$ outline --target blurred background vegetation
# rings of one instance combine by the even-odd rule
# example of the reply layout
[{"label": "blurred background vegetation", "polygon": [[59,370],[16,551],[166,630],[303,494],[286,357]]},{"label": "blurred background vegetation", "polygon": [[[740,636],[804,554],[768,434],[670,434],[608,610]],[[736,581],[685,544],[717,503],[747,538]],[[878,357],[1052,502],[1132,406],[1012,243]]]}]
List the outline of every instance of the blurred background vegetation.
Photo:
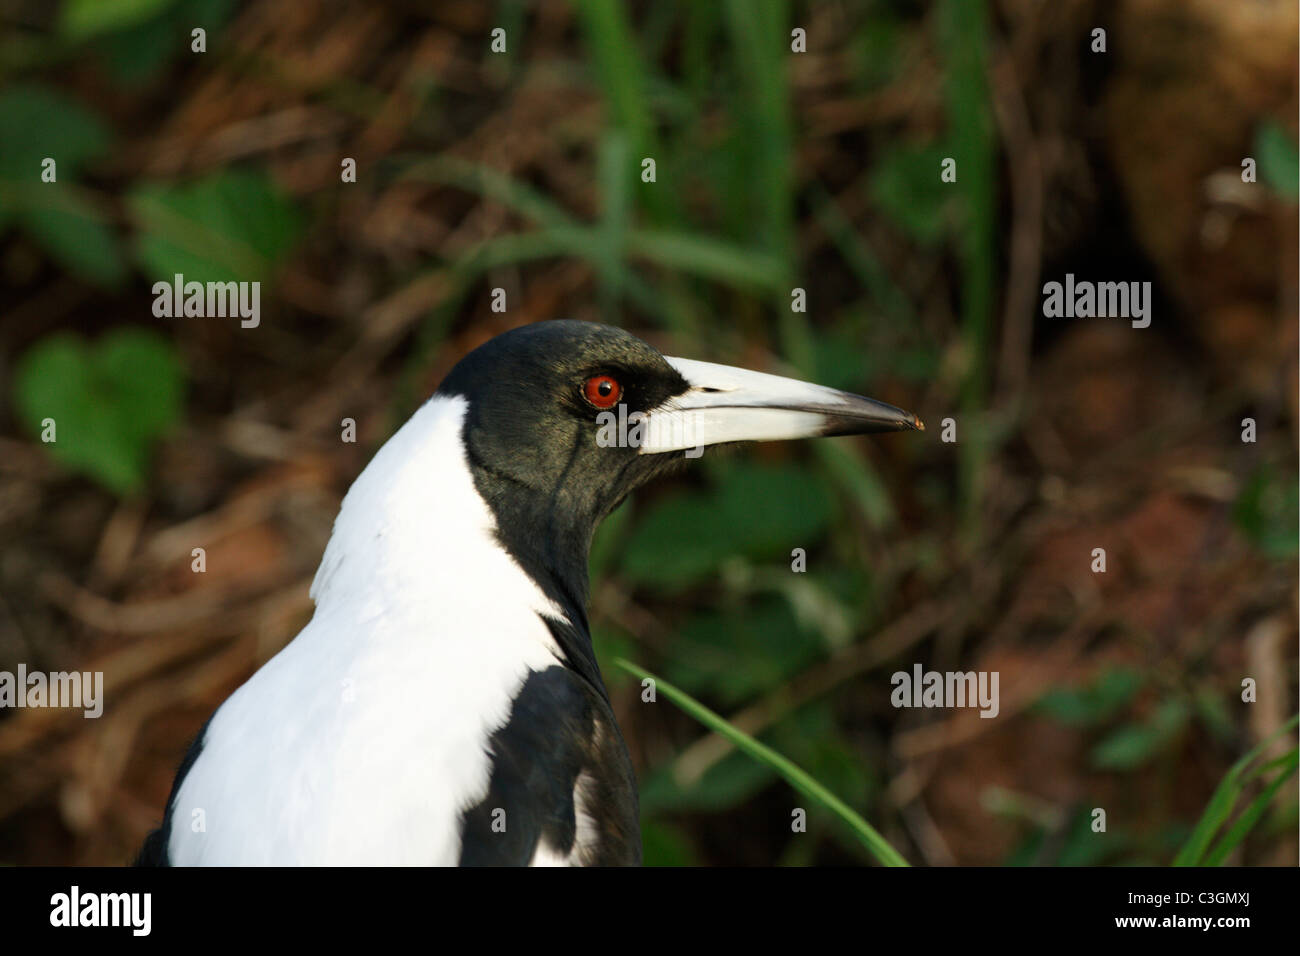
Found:
[{"label": "blurred background vegetation", "polygon": [[[922,865],[1169,863],[1232,762],[1284,724],[1297,699],[1296,4],[1279,0],[939,0],[556,2],[441,0],[1,0],[0,5],[0,668],[103,670],[107,710],[97,722],[63,710],[0,711],[0,863],[122,863],[159,818],[178,759],[211,711],[309,619],[308,587],[343,492],[377,448],[466,351],[511,326],[560,316],[618,323],[672,353],[807,377],[914,409],[931,427],[925,434],[764,446],[706,459],[620,508],[593,548],[592,629],[639,774],[649,864],[847,864],[871,860],[847,828],[810,806],[807,835],[790,833],[790,809],[808,802],[666,701],[647,707],[616,656],[651,668],[802,766]],[[1002,715],[892,709],[889,675],[919,662],[931,670],[999,670]],[[1082,279],[1154,283],[1154,321],[1042,318],[1041,286],[1070,272]],[[184,277],[262,281],[262,320],[154,318],[151,283]],[[1297,806],[1293,777],[1267,796],[1257,827],[1226,862],[1295,863]],[[58,444],[38,441],[45,416],[58,420]],[[57,157],[57,184],[39,182],[43,158]],[[1091,808],[1107,809],[1107,834],[1090,832]],[[807,573],[790,573],[791,548],[807,549]],[[358,422],[357,444],[339,441],[341,419]],[[1257,159],[1259,183],[1241,183],[1244,157]],[[1242,678],[1259,682],[1258,702],[1241,703]],[[957,182],[939,181],[942,158],[957,160]],[[1107,549],[1107,574],[1090,571],[1094,547]],[[192,548],[206,548],[206,573],[191,573]],[[792,288],[807,290],[807,313],[791,310]],[[958,441],[940,442],[940,421],[952,417]],[[807,53],[790,52],[794,28],[806,30]],[[1258,441],[1242,443],[1244,417],[1257,420]],[[490,310],[495,287],[506,289],[508,312]],[[343,159],[356,159],[356,183],[341,182]]]}]

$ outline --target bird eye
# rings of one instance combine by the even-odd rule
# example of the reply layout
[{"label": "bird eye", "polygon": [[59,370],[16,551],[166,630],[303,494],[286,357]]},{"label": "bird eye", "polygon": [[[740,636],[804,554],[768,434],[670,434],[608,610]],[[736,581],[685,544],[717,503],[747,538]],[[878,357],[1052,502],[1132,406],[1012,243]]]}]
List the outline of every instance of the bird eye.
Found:
[{"label": "bird eye", "polygon": [[602,375],[593,376],[587,380],[584,386],[584,396],[589,403],[598,408],[605,409],[613,407],[619,400],[622,394],[622,385],[610,375]]}]

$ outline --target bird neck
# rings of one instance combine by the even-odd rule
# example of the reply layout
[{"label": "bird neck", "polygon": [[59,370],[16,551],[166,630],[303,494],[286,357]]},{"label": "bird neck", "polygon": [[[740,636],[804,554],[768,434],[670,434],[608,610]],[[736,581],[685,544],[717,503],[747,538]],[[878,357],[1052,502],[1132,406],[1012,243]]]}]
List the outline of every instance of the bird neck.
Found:
[{"label": "bird neck", "polygon": [[496,540],[553,604],[563,610],[568,626],[558,630],[552,627],[570,665],[604,693],[591,642],[586,608],[589,591],[588,561],[591,539],[599,518],[574,507],[557,507],[553,496],[481,460],[470,445],[466,451],[476,489],[494,516]]},{"label": "bird neck", "polygon": [[346,494],[310,593],[318,606],[349,606],[358,614],[436,616],[443,607],[498,602],[506,592],[505,578],[519,579],[510,589],[523,596],[553,632],[571,667],[603,691],[591,644],[586,612],[588,548],[595,521],[566,511],[574,520],[560,521],[536,492],[477,462],[462,438],[466,401],[458,396],[435,396],[383,445]]}]

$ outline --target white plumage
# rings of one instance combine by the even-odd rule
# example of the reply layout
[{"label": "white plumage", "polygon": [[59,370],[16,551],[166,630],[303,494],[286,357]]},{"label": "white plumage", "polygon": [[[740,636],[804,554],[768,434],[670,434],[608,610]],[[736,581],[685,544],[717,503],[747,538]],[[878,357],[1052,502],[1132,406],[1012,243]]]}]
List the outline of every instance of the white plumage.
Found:
[{"label": "white plumage", "polygon": [[[465,399],[435,395],[385,444],[347,493],[311,591],[317,610],[303,631],[222,705],[207,728],[202,750],[177,791],[168,850],[173,865],[326,864],[456,864],[460,850],[460,814],[487,793],[491,762],[484,745],[504,723],[527,673],[557,664],[558,650],[540,614],[562,620],[563,614],[495,541],[493,515],[476,490],[461,441]],[[539,846],[537,862],[558,862]]]}]

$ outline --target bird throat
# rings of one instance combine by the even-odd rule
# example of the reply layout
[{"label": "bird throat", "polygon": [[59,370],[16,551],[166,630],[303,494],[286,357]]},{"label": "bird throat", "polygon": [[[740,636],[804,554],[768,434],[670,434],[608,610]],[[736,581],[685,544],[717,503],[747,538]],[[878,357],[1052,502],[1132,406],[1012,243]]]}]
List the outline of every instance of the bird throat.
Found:
[{"label": "bird throat", "polygon": [[498,542],[553,603],[562,609],[570,626],[556,627],[555,622],[547,621],[567,658],[566,663],[606,695],[591,644],[586,607],[589,590],[588,561],[591,538],[602,515],[591,514],[589,509],[572,507],[573,503],[561,501],[557,493],[531,485],[489,462],[469,439],[465,441],[466,456],[475,486],[494,517]]}]

